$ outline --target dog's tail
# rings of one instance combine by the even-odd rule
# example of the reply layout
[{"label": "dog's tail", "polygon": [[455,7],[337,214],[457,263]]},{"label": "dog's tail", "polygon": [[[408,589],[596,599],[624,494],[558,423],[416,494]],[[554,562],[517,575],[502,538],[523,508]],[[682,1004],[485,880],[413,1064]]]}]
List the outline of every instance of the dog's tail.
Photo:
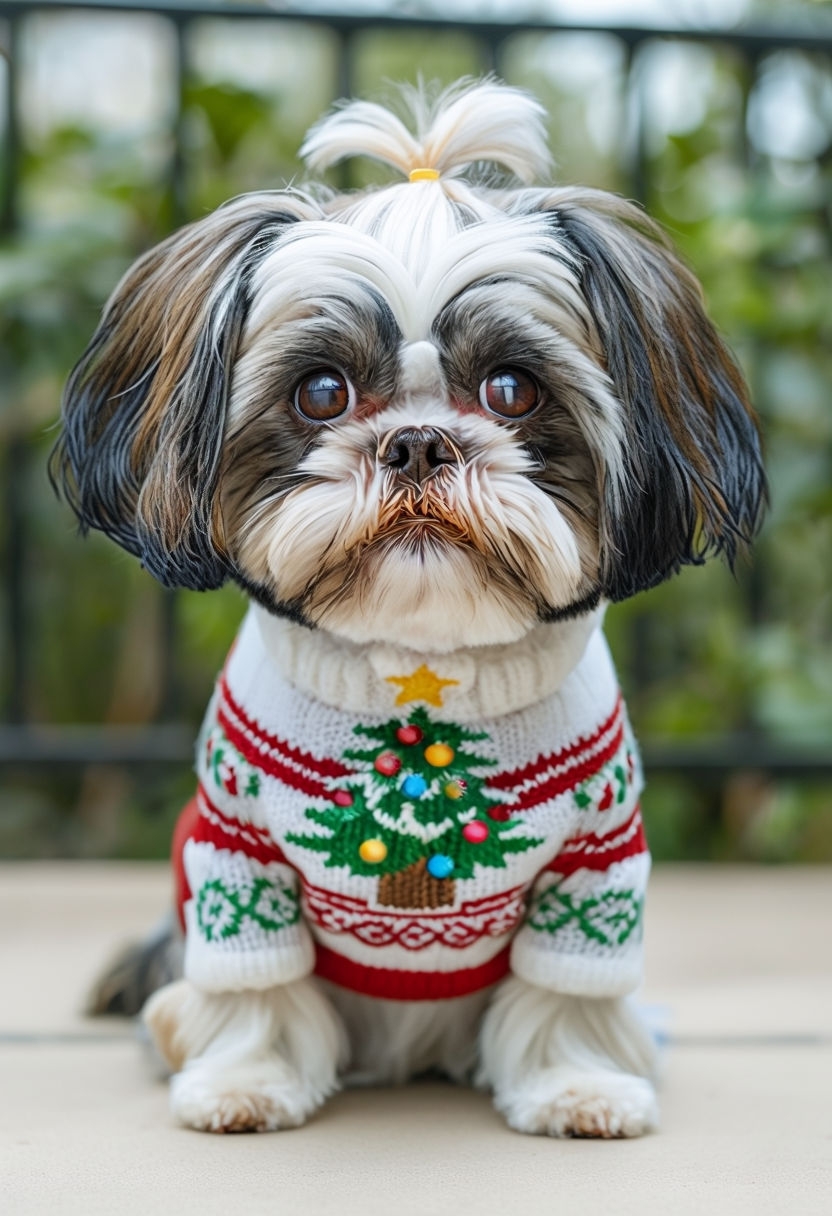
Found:
[{"label": "dog's tail", "polygon": [[184,939],[176,915],[171,911],[144,940],[122,947],[95,981],[86,1001],[85,1012],[88,1016],[112,1015],[136,1016],[150,996],[161,987],[183,976]]}]

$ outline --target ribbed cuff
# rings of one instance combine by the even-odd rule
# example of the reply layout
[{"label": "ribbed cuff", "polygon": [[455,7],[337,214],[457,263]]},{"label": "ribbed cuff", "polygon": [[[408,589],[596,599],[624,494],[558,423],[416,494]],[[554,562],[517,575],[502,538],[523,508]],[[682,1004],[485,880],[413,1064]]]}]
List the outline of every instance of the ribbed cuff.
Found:
[{"label": "ribbed cuff", "polygon": [[[264,989],[292,982],[310,974],[314,968],[315,952],[311,936],[306,926],[300,922],[296,928],[291,942],[283,942],[251,950],[224,948],[222,943],[211,944],[204,942],[190,925],[187,932],[184,966],[185,978],[204,991],[223,992]],[[186,906],[186,918],[190,910]]]},{"label": "ribbed cuff", "polygon": [[510,962],[512,972],[530,984],[566,995],[593,997],[612,997],[625,995],[635,990],[641,982],[643,971],[643,952],[641,948],[628,951],[623,957],[609,958],[563,954],[536,948],[522,934],[513,941]]}]

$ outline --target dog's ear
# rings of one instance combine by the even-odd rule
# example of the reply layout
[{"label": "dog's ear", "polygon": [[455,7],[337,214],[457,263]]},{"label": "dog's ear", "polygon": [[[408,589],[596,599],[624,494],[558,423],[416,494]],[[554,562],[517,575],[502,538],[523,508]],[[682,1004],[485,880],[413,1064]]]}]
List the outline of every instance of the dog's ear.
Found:
[{"label": "dog's ear", "polygon": [[52,455],[51,478],[78,515],[82,530],[100,529],[137,557],[162,584],[201,590],[220,586],[228,573],[217,489],[231,370],[248,309],[252,273],[288,224],[306,216],[301,203],[289,195],[263,193],[243,196],[172,236],[138,260],[117,286],[104,311],[99,327],[68,381],[62,402],[63,432]]},{"label": "dog's ear", "polygon": [[767,496],[758,430],[741,372],[705,313],[700,285],[672,251],[662,232],[637,206],[596,191],[565,191],[553,210],[558,229],[579,264],[582,289],[602,342],[607,371],[624,411],[624,466],[618,485],[609,478],[604,488],[601,518],[601,575],[603,595],[616,602],[659,583],[685,564],[699,564],[712,553],[722,553],[732,565],[739,544],[750,541],[758,527]]}]

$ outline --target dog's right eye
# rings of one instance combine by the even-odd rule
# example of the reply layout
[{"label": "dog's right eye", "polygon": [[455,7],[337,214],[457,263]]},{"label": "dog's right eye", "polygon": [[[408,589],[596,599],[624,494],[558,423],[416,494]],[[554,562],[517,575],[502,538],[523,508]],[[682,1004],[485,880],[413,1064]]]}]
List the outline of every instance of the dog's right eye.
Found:
[{"label": "dog's right eye", "polygon": [[504,368],[494,372],[481,383],[479,391],[480,404],[490,412],[506,419],[523,418],[537,407],[539,395],[537,386],[531,377],[518,369]]},{"label": "dog's right eye", "polygon": [[327,369],[315,372],[302,380],[295,390],[294,403],[299,413],[308,420],[320,422],[332,420],[343,414],[355,403],[355,392],[351,383],[340,371]]}]

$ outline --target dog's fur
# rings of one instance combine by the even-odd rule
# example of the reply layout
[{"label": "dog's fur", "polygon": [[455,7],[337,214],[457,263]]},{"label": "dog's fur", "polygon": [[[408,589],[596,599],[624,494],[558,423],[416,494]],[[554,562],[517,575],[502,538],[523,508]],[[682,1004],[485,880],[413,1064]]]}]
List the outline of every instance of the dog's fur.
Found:
[{"label": "dog's fur", "polygon": [[[548,170],[541,109],[524,94],[492,81],[456,87],[430,105],[422,92],[406,94],[415,133],[382,107],[352,102],[311,131],[303,151],[313,172],[360,152],[400,169],[434,168],[439,180],[415,180],[357,194],[291,190],[240,197],[151,250],[123,277],[68,385],[53,472],[82,524],[109,534],[166,585],[208,590],[232,578],[269,611],[357,644],[399,640],[434,652],[517,641],[541,621],[558,621],[633,595],[714,552],[733,558],[755,532],[766,495],[756,425],[741,374],[704,312],[700,287],[644,212],[617,197],[589,189],[473,184],[463,173],[474,164],[498,164],[527,184]],[[476,1073],[515,1129],[553,1134],[637,1135],[655,1125],[651,1046],[624,1001],[556,996],[512,977],[495,994],[419,1004],[379,1001],[302,980],[268,992],[206,995],[181,980],[151,998],[146,1017],[173,1070],[173,1106],[182,1123],[212,1130],[285,1127],[301,1122],[333,1091],[343,1070],[362,1081],[397,1081],[433,1065],[457,1077]],[[303,413],[297,392],[321,369],[332,369],[347,405],[342,415],[318,421]],[[493,373],[507,369],[530,380],[537,397],[527,414],[496,413],[488,395]],[[430,477],[409,476],[407,438],[415,430],[432,438]]]}]

